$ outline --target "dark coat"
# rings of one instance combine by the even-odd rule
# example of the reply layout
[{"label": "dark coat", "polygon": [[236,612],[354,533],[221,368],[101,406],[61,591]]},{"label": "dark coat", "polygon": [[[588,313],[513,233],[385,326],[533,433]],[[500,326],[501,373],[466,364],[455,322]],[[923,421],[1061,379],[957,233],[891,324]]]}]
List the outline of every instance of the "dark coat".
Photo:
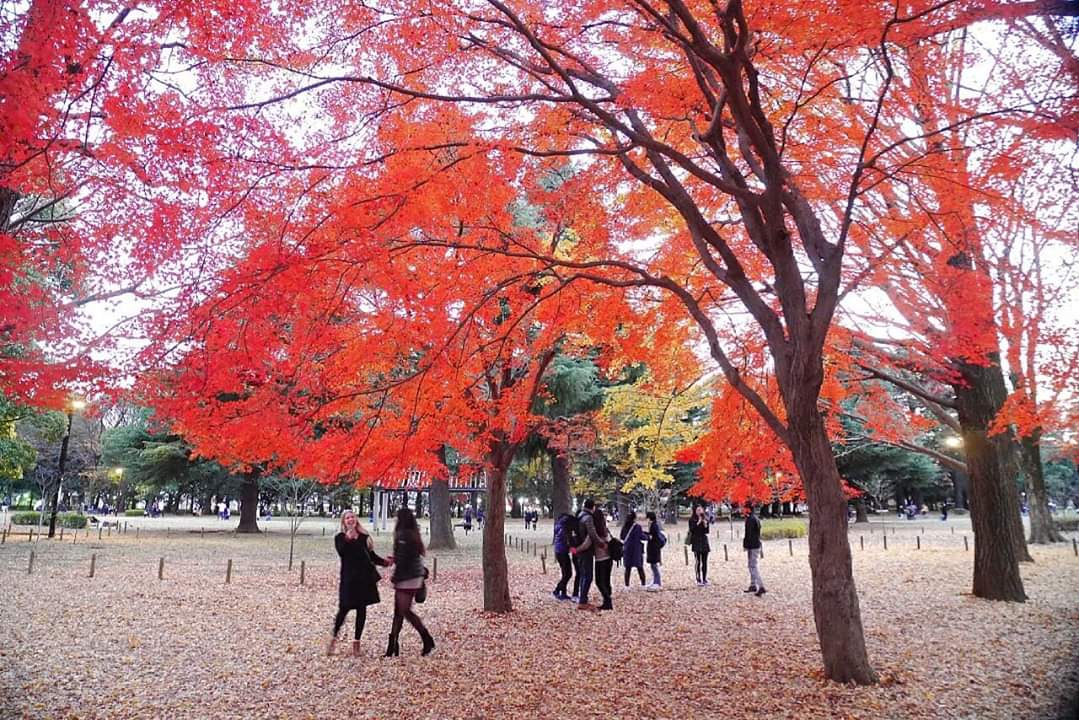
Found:
[{"label": "dark coat", "polygon": [[422,558],[423,552],[422,543],[416,542],[418,538],[405,535],[396,535],[394,545],[394,572],[391,579],[394,584],[407,580],[424,576],[424,567]]},{"label": "dark coat", "polygon": [[380,602],[377,583],[381,578],[375,566],[385,566],[389,563],[367,547],[368,535],[362,534],[355,540],[348,540],[343,533],[338,533],[335,537],[336,550],[341,559],[339,590],[339,604],[341,609],[355,609]]},{"label": "dark coat", "polygon": [[646,559],[649,564],[661,564],[661,553],[660,534],[662,530],[657,522],[652,522],[649,527],[647,545]]},{"label": "dark coat", "polygon": [[746,516],[744,529],[743,544],[743,549],[757,549],[761,548],[761,523],[758,517],[752,513]]},{"label": "dark coat", "polygon": [[624,544],[622,555],[623,563],[626,568],[639,567],[643,567],[644,559],[644,543],[646,536],[638,523],[634,523],[622,539]]},{"label": "dark coat", "polygon": [[710,546],[708,537],[709,525],[706,517],[703,522],[699,522],[696,515],[689,520],[689,543],[694,553],[706,553],[710,552]]}]

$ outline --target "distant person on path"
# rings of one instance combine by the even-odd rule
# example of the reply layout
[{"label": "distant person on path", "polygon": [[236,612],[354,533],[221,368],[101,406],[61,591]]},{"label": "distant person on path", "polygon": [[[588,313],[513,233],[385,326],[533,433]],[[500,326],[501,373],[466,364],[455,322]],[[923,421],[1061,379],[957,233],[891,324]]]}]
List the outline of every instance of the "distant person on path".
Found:
[{"label": "distant person on path", "polygon": [[484,512],[482,508],[481,508],[476,511],[476,516],[478,528],[482,529],[484,524],[485,517]]},{"label": "distant person on path", "polygon": [[660,570],[660,566],[662,562],[662,549],[668,540],[660,525],[656,513],[649,511],[646,515],[649,525],[647,533],[646,559],[650,567],[652,576],[652,583],[645,588],[650,591],[658,591],[662,589],[662,580]]},{"label": "distant person on path", "polygon": [[472,529],[472,521],[473,517],[472,513],[472,509],[469,505],[464,512],[463,523],[463,527],[467,536]]},{"label": "distant person on path", "polygon": [[399,656],[399,635],[405,619],[413,626],[420,636],[423,644],[421,654],[426,656],[435,649],[435,644],[433,638],[418,616],[412,609],[416,594],[423,585],[426,575],[423,559],[425,550],[415,516],[409,508],[403,506],[397,513],[397,520],[394,532],[394,571],[392,580],[395,590],[395,602],[393,622],[385,656]]},{"label": "distant person on path", "polygon": [[691,548],[694,553],[696,581],[698,586],[707,586],[707,564],[710,547],[708,535],[709,529],[709,522],[702,505],[698,505],[689,521],[689,535]]},{"label": "distant person on path", "polygon": [[947,521],[948,517],[948,503],[944,502],[941,507],[941,521]]},{"label": "distant person on path", "polygon": [[592,583],[595,570],[594,566],[596,553],[603,541],[596,532],[595,521],[593,515],[595,504],[593,499],[589,498],[584,501],[583,508],[578,518],[580,542],[576,547],[571,548],[571,553],[576,556],[578,563],[578,575],[580,579],[577,609],[582,610],[594,610],[597,608],[589,603],[589,593]]},{"label": "distant person on path", "polygon": [[639,513],[627,513],[625,521],[620,532],[620,537],[623,543],[624,584],[629,588],[631,570],[635,568],[639,576],[641,586],[645,587],[646,583],[644,568],[644,544],[646,540],[646,534],[641,526],[641,517]]},{"label": "distant person on path", "polygon": [[561,571],[561,577],[552,594],[557,600],[569,600],[570,596],[566,592],[570,580],[573,575],[573,566],[571,558],[570,549],[578,544],[577,535],[577,518],[569,513],[563,513],[555,521],[552,544],[555,556]]},{"label": "distant person on path", "polygon": [[752,503],[748,502],[745,505],[745,523],[743,537],[743,547],[747,551],[748,567],[750,578],[750,587],[744,592],[755,593],[758,597],[763,595],[766,591],[764,584],[759,572],[758,561],[762,557],[761,530],[761,524],[759,518],[755,515]]},{"label": "distant person on path", "polygon": [[355,656],[360,655],[360,641],[365,626],[367,606],[380,602],[377,584],[381,578],[375,566],[389,566],[391,562],[382,558],[374,552],[372,539],[351,510],[345,510],[341,515],[340,528],[334,539],[335,547],[341,561],[339,588],[339,606],[334,622],[332,635],[326,655],[333,655],[338,635],[349,611],[356,610],[356,623],[352,649]]},{"label": "distant person on path", "polygon": [[597,546],[595,561],[595,573],[596,585],[603,599],[600,610],[613,610],[611,579],[613,560],[610,554],[611,538],[602,508],[596,508],[593,513],[595,532],[603,542]]}]

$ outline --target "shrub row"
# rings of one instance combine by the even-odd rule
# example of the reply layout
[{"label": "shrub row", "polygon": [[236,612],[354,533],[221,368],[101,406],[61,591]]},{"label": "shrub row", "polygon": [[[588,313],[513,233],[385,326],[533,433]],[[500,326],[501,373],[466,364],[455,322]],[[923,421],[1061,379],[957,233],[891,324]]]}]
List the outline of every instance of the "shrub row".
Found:
[{"label": "shrub row", "polygon": [[124,516],[129,517],[141,517],[145,515],[145,511],[141,509],[129,509],[124,512]]},{"label": "shrub row", "polygon": [[806,536],[806,524],[800,520],[794,519],[770,520],[766,519],[762,521],[761,536],[761,540],[770,540],[790,538],[801,538]]},{"label": "shrub row", "polygon": [[[30,511],[28,512],[19,512],[12,515],[12,523],[16,525],[48,525],[49,513],[42,514],[36,511]],[[57,517],[57,521],[60,526],[67,528],[85,528],[87,525],[87,517],[81,513],[73,512],[60,512]]]}]

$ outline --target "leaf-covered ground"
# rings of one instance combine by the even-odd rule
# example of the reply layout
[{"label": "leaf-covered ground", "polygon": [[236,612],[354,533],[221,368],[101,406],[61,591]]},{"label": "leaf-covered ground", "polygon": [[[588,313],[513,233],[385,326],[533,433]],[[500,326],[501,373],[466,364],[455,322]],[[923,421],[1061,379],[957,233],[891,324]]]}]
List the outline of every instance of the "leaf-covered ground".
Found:
[{"label": "leaf-covered ground", "polygon": [[[293,572],[287,570],[288,540],[278,521],[269,537],[236,537],[215,520],[143,521],[143,532],[109,537],[34,543],[12,537],[0,549],[0,716],[20,718],[389,718],[683,718],[687,716],[837,718],[1071,718],[1079,681],[1079,562],[1070,545],[1033,549],[1036,563],[1022,569],[1030,601],[1014,605],[981,601],[969,596],[972,553],[963,551],[964,526],[902,525],[883,550],[880,525],[850,533],[869,651],[883,682],[874,688],[849,687],[823,681],[812,619],[805,540],[770,542],[761,568],[770,592],[762,599],[741,593],[747,581],[740,541],[725,527],[713,539],[710,587],[696,588],[675,529],[665,555],[665,592],[625,591],[616,568],[615,612],[585,613],[552,599],[554,562],[542,576],[539,557],[509,549],[515,612],[503,617],[482,614],[478,533],[473,533],[456,553],[438,552],[438,577],[421,612],[439,644],[433,657],[419,658],[420,639],[405,626],[400,658],[382,659],[391,613],[389,586],[383,582],[383,603],[371,609],[361,657],[323,655],[336,602],[336,565],[329,523],[304,525]],[[546,543],[550,528],[524,533],[515,523],[510,534]],[[234,561],[232,584],[223,583],[228,558]],[[306,561],[306,585],[299,587],[299,558]],[[88,578],[90,553],[97,553],[96,577]],[[36,555],[33,575],[25,574],[30,548]],[[166,557],[163,582],[156,578],[160,556]],[[731,561],[723,562],[722,542],[727,542]]]}]

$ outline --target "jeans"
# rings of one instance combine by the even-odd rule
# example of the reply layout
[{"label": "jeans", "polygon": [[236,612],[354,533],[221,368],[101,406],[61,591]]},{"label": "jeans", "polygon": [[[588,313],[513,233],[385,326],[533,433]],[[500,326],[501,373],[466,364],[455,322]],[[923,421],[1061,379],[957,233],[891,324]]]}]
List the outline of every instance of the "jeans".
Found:
[{"label": "jeans", "polygon": [[758,562],[761,551],[760,547],[747,549],[748,561],[748,566],[750,577],[751,586],[755,587],[759,590],[764,588],[764,584],[759,572]]},{"label": "jeans", "polygon": [[572,575],[572,568],[571,557],[568,552],[562,552],[554,554],[560,567],[561,573],[561,578],[555,589],[555,593],[561,595],[566,593],[567,587]]},{"label": "jeans", "polygon": [[611,578],[613,564],[613,560],[609,558],[605,560],[596,560],[595,565],[596,585],[603,598],[603,604],[610,608],[612,595]]},{"label": "jeans", "polygon": [[[365,626],[366,616],[366,606],[356,608],[356,619],[354,640],[359,641]],[[339,608],[334,621],[333,630],[333,637],[336,638],[342,626],[349,611],[349,609]]]},{"label": "jeans", "polygon": [[707,582],[707,566],[708,552],[694,552],[696,578],[698,582]]},{"label": "jeans", "polygon": [[587,553],[578,553],[577,557],[578,563],[578,576],[580,580],[579,591],[577,595],[581,604],[587,603],[590,590],[594,574],[594,553],[589,552]]},{"label": "jeans", "polygon": [[649,563],[651,571],[652,577],[652,584],[657,586],[661,585],[660,563],[657,562],[653,563]]},{"label": "jeans", "polygon": [[[628,587],[630,582],[631,571],[635,568],[627,566],[624,571],[624,582],[626,587]],[[646,584],[644,569],[639,564],[636,568],[642,587]]]}]

